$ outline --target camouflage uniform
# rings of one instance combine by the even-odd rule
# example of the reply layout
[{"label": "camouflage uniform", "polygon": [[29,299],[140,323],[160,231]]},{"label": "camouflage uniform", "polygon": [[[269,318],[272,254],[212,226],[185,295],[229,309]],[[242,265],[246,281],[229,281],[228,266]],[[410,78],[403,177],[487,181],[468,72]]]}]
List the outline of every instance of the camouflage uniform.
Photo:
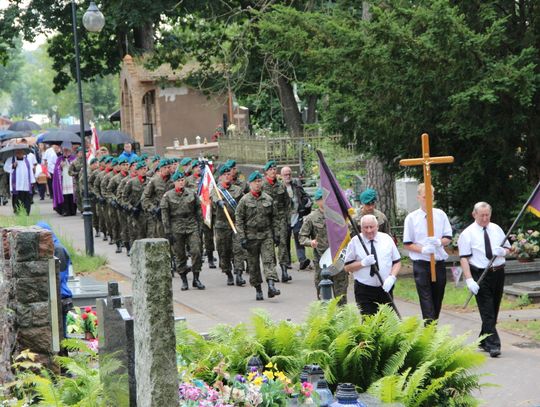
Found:
[{"label": "camouflage uniform", "polygon": [[117,252],[121,251],[120,242],[121,242],[120,227],[120,220],[121,216],[120,209],[118,203],[117,190],[120,182],[127,174],[120,172],[118,172],[111,177],[105,187],[105,197],[108,203],[109,221],[110,229],[113,240],[117,246]]},{"label": "camouflage uniform", "polygon": [[[4,201],[10,198],[11,195],[9,189],[9,174],[4,171],[3,166],[4,162],[1,162],[0,169],[0,201]],[[0,202],[1,205],[4,202]]]},{"label": "camouflage uniform", "polygon": [[117,189],[116,195],[119,206],[118,211],[120,216],[122,220],[120,223],[120,236],[123,241],[129,256],[129,252],[131,245],[131,240],[129,234],[129,214],[127,204],[125,197],[125,190],[127,183],[133,178],[130,172],[125,177],[121,179]]},{"label": "camouflage uniform", "polygon": [[142,213],[142,203],[141,203],[143,191],[148,183],[148,178],[146,177],[142,178],[136,177],[128,180],[124,190],[124,194],[123,198],[129,212],[128,218],[128,222],[130,245],[131,246],[135,240],[143,239],[147,237],[147,218],[149,218]]},{"label": "camouflage uniform", "polygon": [[[321,270],[319,263],[322,256],[329,246],[326,226],[324,214],[321,210],[317,209],[305,217],[299,233],[299,241],[304,246],[311,247],[311,240],[317,240],[317,248],[313,249],[314,255],[314,260],[315,270],[314,281],[317,292],[317,296],[320,300],[320,291],[319,284],[321,280],[320,274]],[[348,273],[343,270],[335,276],[329,277],[333,282],[334,297],[342,295],[340,303],[342,305],[347,303],[347,291],[349,279]]]},{"label": "camouflage uniform", "polygon": [[82,214],[83,208],[82,201],[82,196],[83,188],[81,187],[80,180],[82,173],[82,169],[84,161],[82,157],[77,157],[70,165],[68,170],[68,174],[73,178],[73,182],[75,189],[74,198],[76,202],[77,207]]},{"label": "camouflage uniform", "polygon": [[277,208],[272,199],[268,194],[261,192],[261,195],[257,198],[251,193],[244,195],[238,204],[235,214],[236,220],[236,224],[239,240],[247,239],[247,256],[248,270],[250,277],[250,284],[255,287],[260,286],[263,281],[260,268],[260,261],[262,258],[264,276],[266,280],[278,281],[278,276],[275,270],[276,261],[274,249],[273,234],[279,232],[279,226],[276,221],[277,215]]},{"label": "camouflage uniform", "polygon": [[[374,212],[372,213],[376,218],[379,226],[378,231],[383,233],[390,234],[390,229],[388,220],[384,213],[374,208]],[[361,229],[360,220],[363,215],[361,208],[357,209],[353,217],[353,219],[357,225],[359,230]]]},{"label": "camouflage uniform", "polygon": [[199,234],[202,218],[201,208],[196,193],[191,189],[184,188],[181,193],[174,189],[166,192],[161,199],[160,203],[164,232],[166,236],[172,236],[172,250],[177,260],[177,270],[181,275],[185,275],[189,270],[187,266],[187,246],[188,244],[192,261],[192,270],[195,275],[201,272],[201,248]]},{"label": "camouflage uniform", "polygon": [[[233,231],[226,216],[223,208],[216,203],[220,200],[215,192],[211,195],[214,203],[213,208],[213,213],[215,213],[215,219],[214,226],[216,238],[216,244],[219,257],[219,265],[223,273],[229,276],[232,272],[231,264],[234,264],[234,271],[237,276],[236,284],[241,285],[242,275],[244,271],[244,265],[245,251],[240,245],[238,237]],[[243,191],[237,185],[232,185],[226,190],[236,202],[238,204],[243,195]],[[228,201],[224,199],[223,201],[225,205],[233,223],[235,222],[235,209],[230,205]],[[224,189],[221,185],[219,189]]]},{"label": "camouflage uniform", "polygon": [[235,179],[233,179],[233,185],[240,187],[240,188],[244,194],[248,193],[250,189],[248,183],[243,179],[242,179],[240,174],[238,172],[237,175]]},{"label": "camouflage uniform", "polygon": [[106,187],[109,181],[115,173],[111,170],[104,170],[101,175],[96,176],[95,186],[96,194],[98,197],[100,204],[99,206],[100,210],[100,229],[107,236],[112,239],[112,231],[110,227],[109,212],[107,200],[106,195]]},{"label": "camouflage uniform", "polygon": [[166,192],[170,190],[173,186],[168,176],[165,180],[158,172],[149,181],[145,188],[141,199],[142,203],[142,207],[147,214],[148,224],[148,237],[152,237],[157,238],[165,236],[163,225],[161,220],[160,201]]},{"label": "camouflage uniform", "polygon": [[276,179],[274,184],[270,184],[267,178],[264,178],[262,191],[270,195],[277,209],[277,212],[275,220],[276,223],[275,236],[279,238],[278,252],[279,264],[283,266],[290,264],[290,259],[287,247],[288,228],[290,216],[290,208],[291,204],[289,196],[286,189],[282,183]]},{"label": "camouflage uniform", "polygon": [[93,169],[89,168],[88,181],[88,192],[91,208],[92,214],[93,214],[92,218],[93,226],[96,231],[96,237],[98,237],[100,229],[99,228],[99,216],[97,206],[97,197],[94,186],[95,180],[97,176],[100,172],[98,168]]}]

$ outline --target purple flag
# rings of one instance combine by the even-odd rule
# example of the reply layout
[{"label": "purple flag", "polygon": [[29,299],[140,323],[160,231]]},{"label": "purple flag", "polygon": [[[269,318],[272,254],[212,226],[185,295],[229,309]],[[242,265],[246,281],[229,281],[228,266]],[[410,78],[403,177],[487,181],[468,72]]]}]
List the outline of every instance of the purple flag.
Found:
[{"label": "purple flag", "polygon": [[528,210],[538,217],[540,217],[540,189],[537,185],[536,191],[530,201],[528,208]]},{"label": "purple flag", "polygon": [[322,152],[317,151],[319,159],[320,177],[320,186],[323,192],[324,210],[328,239],[333,261],[337,260],[342,250],[345,249],[350,239],[350,235],[347,220],[347,213],[351,213],[352,208],[345,194],[339,186],[338,182],[326,163],[323,156]]}]

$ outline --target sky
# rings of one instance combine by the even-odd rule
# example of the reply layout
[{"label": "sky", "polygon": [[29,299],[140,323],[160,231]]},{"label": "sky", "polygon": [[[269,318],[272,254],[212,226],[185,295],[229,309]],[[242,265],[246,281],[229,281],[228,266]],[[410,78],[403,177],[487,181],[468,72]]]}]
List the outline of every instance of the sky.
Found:
[{"label": "sky", "polygon": [[[46,41],[46,37],[42,35],[37,36],[34,43],[29,43],[25,41],[23,43],[23,49],[32,51],[36,49],[42,44]],[[6,8],[7,8],[8,4],[9,4],[9,0],[0,0],[0,10]]]}]

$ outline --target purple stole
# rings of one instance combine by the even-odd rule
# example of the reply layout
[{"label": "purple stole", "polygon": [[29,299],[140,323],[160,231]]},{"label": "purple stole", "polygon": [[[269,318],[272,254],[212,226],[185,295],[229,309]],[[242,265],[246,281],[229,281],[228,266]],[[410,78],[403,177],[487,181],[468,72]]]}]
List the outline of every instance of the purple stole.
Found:
[{"label": "purple stole", "polygon": [[[17,179],[16,174],[16,170],[15,168],[12,172],[11,176],[12,190],[12,195],[17,195],[18,191],[16,185],[16,181]],[[27,169],[28,175],[28,181],[29,187],[28,192],[32,194],[32,187],[31,180],[30,167],[29,162],[26,156],[24,156],[24,161]],[[13,157],[12,162],[17,158]]]},{"label": "purple stole", "polygon": [[62,183],[63,180],[61,164],[66,160],[70,163],[77,158],[71,154],[68,158],[63,155],[57,158],[57,160],[54,168],[52,186],[53,184],[53,208],[56,208],[64,202]]}]

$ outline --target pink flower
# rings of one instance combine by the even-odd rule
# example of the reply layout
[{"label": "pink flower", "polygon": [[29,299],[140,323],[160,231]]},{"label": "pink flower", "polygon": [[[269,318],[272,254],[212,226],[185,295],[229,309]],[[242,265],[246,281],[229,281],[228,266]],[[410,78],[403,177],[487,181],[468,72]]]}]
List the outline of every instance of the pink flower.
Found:
[{"label": "pink flower", "polygon": [[86,306],[88,307],[85,307],[85,312],[88,313],[92,312],[92,308],[90,306]]},{"label": "pink flower", "polygon": [[91,311],[91,312],[94,316],[98,316],[97,315],[96,311]]},{"label": "pink flower", "polygon": [[82,319],[85,320],[88,318],[88,314],[87,313],[83,313],[81,316]]}]

